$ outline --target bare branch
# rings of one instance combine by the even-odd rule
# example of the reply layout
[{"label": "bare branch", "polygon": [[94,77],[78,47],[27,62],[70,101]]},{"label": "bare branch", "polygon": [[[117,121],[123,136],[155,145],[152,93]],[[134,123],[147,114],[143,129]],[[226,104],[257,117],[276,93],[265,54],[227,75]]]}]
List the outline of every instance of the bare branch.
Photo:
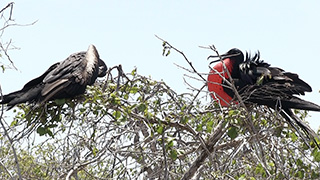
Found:
[{"label": "bare branch", "polygon": [[11,20],[12,13],[13,7],[14,2],[11,2],[6,5],[8,6],[6,6],[0,10],[0,14],[1,13],[8,8],[11,7],[10,12],[9,20]]},{"label": "bare branch", "polygon": [[[4,107],[2,104],[2,107],[0,117],[0,122],[1,126],[3,129],[4,130],[4,134],[7,138],[11,146],[13,154],[15,159],[15,163],[17,170],[18,175],[20,180],[22,180],[22,177],[19,163],[16,151],[14,147],[14,146],[13,142],[8,133],[7,129],[4,124],[3,121],[3,117]],[[0,87],[0,93],[1,99],[2,101],[3,97],[1,86]]]},{"label": "bare branch", "polygon": [[189,61],[185,54],[181,51],[177,49],[170,44],[166,41],[156,35],[155,35],[159,40],[163,41],[164,45],[167,45],[169,49],[174,49],[174,50],[182,55],[192,69],[194,73],[196,73],[203,81],[207,81],[206,80],[194,67],[191,61]]}]

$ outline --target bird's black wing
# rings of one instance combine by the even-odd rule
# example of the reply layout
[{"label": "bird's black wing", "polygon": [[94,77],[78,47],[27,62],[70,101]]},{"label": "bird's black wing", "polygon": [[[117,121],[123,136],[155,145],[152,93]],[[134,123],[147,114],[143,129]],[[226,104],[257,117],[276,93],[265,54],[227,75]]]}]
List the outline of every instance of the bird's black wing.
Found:
[{"label": "bird's black wing", "polygon": [[8,108],[9,109],[10,109],[15,105],[21,103],[35,100],[38,96],[39,95],[42,88],[43,83],[43,79],[52,71],[59,65],[59,63],[55,63],[44,73],[40,76],[36,78],[31,80],[27,83],[24,86],[21,90],[13,92],[3,96],[3,98],[1,102],[0,103],[3,104],[7,104]]},{"label": "bird's black wing", "polygon": [[[311,102],[301,99],[293,95],[297,93],[292,91],[293,90],[289,90],[288,86],[295,86],[294,84],[286,83],[270,82],[262,85],[249,85],[243,89],[241,93],[242,99],[246,104],[255,103],[253,104],[265,105],[271,108],[276,109],[297,132],[301,138],[305,141],[305,143],[309,146],[308,142],[302,134],[300,133],[299,128],[301,128],[306,135],[308,139],[313,140],[320,150],[320,145],[318,144],[316,139],[319,139],[318,135],[309,127],[309,125],[304,122],[293,113],[291,109],[298,109],[305,110],[320,111],[320,106]],[[301,91],[300,83],[293,89],[297,89],[297,92]],[[302,88],[306,88],[303,85]]]},{"label": "bird's black wing", "polygon": [[[310,102],[300,99],[294,95],[303,95],[307,92],[311,92],[312,90],[310,86],[305,82],[299,78],[297,74],[285,72],[281,69],[276,68],[272,67],[264,67],[263,72],[270,72],[266,74],[257,74],[256,78],[250,79],[256,83],[251,84],[247,84],[243,86],[240,90],[240,94],[249,102],[251,102],[272,107],[278,106],[284,108],[290,108],[306,110],[320,111],[320,106]],[[245,84],[244,82],[241,83]]]},{"label": "bird's black wing", "polygon": [[297,95],[303,95],[307,92],[312,92],[311,88],[307,83],[300,79],[298,75],[294,73],[286,72],[282,69],[276,67],[272,67],[268,64],[259,59],[259,53],[252,58],[247,54],[245,62],[239,64],[239,73],[238,77],[234,77],[234,83],[241,97],[245,104],[251,104],[265,105],[278,111],[299,134],[308,146],[309,144],[305,138],[300,132],[298,128],[302,129],[309,139],[312,139],[320,150],[320,146],[315,139],[319,139],[316,133],[305,123],[294,114],[291,109],[311,110],[316,111],[320,111],[320,106],[311,102],[298,98]]},{"label": "bird's black wing", "polygon": [[65,60],[61,62],[60,63],[54,70],[47,74],[43,81],[45,83],[50,83],[60,79],[68,78],[69,75],[72,74],[80,68],[82,69],[85,67],[82,67],[81,63],[82,61],[85,57],[86,52],[79,52],[81,53],[76,53],[71,55]]},{"label": "bird's black wing", "polygon": [[235,85],[238,89],[243,98],[248,102],[256,103],[262,105],[266,105],[270,107],[280,106],[286,108],[291,108],[307,110],[311,110],[320,111],[320,106],[310,102],[301,99],[293,95],[303,95],[307,92],[311,92],[312,90],[310,86],[307,83],[300,79],[298,75],[294,73],[286,72],[283,69],[275,67],[271,67],[270,64],[266,63],[262,60],[260,60],[260,55],[258,53],[252,57],[247,53],[246,60],[239,65],[240,77],[235,79]]},{"label": "bird's black wing", "polygon": [[301,90],[300,85],[296,86],[295,84],[286,83],[271,82],[261,85],[253,84],[255,85],[248,85],[239,91],[243,100],[247,103],[253,103],[261,105],[265,105],[272,108],[277,109],[298,109],[305,110],[320,111],[320,106],[308,101],[299,98],[294,95]]},{"label": "bird's black wing", "polygon": [[294,85],[293,91],[294,90],[295,90],[293,94],[304,95],[306,91],[307,92],[312,92],[312,89],[307,83],[300,79],[298,75],[293,73],[288,72],[284,72],[283,75],[284,76],[288,78],[289,82]]},{"label": "bird's black wing", "polygon": [[285,72],[282,69],[270,67],[264,67],[270,72],[266,77],[263,73],[259,76],[262,78],[260,83],[259,80],[254,84],[249,84],[243,87],[240,91],[242,98],[246,104],[252,103],[260,105],[265,105],[271,108],[276,109],[297,132],[307,145],[309,146],[308,140],[300,133],[299,128],[301,128],[309,140],[313,140],[320,150],[320,145],[318,144],[316,139],[319,139],[318,135],[304,122],[300,119],[293,113],[291,109],[298,109],[305,110],[320,111],[320,106],[311,102],[296,97],[296,95],[302,95],[306,92],[311,92],[312,90],[310,86],[298,77],[298,75],[293,73]]},{"label": "bird's black wing", "polygon": [[94,45],[90,45],[87,52],[83,52],[75,53],[71,55],[65,60],[60,62],[53,65],[44,73],[40,76],[30,81],[19,91],[14,92],[3,96],[3,98],[0,102],[0,104],[6,104],[10,108],[17,104],[27,102],[33,102],[42,103],[48,100],[58,99],[63,98],[71,98],[84,93],[87,85],[92,85],[95,81],[97,77],[101,77],[106,75],[107,67],[105,63],[99,58],[99,55]]},{"label": "bird's black wing", "polygon": [[31,88],[37,85],[42,83],[45,77],[51,72],[59,66],[60,62],[59,62],[57,63],[56,63],[49,67],[49,69],[44,73],[40,76],[36,78],[29,81],[29,82],[25,84],[22,90],[26,90]]},{"label": "bird's black wing", "polygon": [[[82,74],[86,64],[82,64],[85,57],[86,52],[81,52],[77,53],[71,55],[65,60],[61,62],[54,70],[47,74],[43,80],[44,86],[41,92],[41,96],[44,97],[42,101],[46,101],[55,98],[65,98],[69,95],[73,95],[72,91],[79,91],[75,95],[82,93],[84,91],[86,84],[79,79],[83,79]],[[70,86],[70,84],[74,84],[74,86]],[[65,91],[62,94],[61,91]]]}]

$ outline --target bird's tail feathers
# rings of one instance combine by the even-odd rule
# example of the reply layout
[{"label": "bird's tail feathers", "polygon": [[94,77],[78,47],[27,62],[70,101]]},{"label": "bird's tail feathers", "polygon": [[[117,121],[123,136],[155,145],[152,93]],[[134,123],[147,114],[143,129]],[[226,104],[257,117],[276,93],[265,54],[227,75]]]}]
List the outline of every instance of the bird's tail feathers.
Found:
[{"label": "bird's tail feathers", "polygon": [[7,110],[9,110],[15,106],[17,104],[28,102],[31,102],[39,95],[41,88],[37,87],[39,88],[35,88],[27,89],[28,90],[23,89],[18,91],[13,92],[3,96],[1,101],[0,104],[7,104]]},{"label": "bird's tail feathers", "polygon": [[14,104],[15,106],[18,102],[16,104],[16,102],[15,98],[18,97],[22,96],[21,91],[17,91],[6,95],[3,95],[1,99],[0,104],[7,104],[7,106],[6,110],[9,110],[14,107]]},{"label": "bird's tail feathers", "polygon": [[[304,141],[306,145],[310,147],[309,143],[307,142],[310,140],[314,141],[314,142],[320,151],[320,145],[318,142],[320,139],[318,135],[311,129],[309,125],[304,122],[299,118],[289,109],[283,109],[285,110],[281,110],[280,114],[284,117],[291,126],[296,130],[299,135]],[[308,140],[302,135],[300,131],[296,126],[297,124],[304,132],[308,139]],[[294,122],[292,121],[293,119],[294,121]]]},{"label": "bird's tail feathers", "polygon": [[18,91],[17,91],[7,94],[8,95],[3,95],[1,100],[0,103],[1,104],[5,104],[9,103],[17,97],[22,95],[22,91],[20,90]]},{"label": "bird's tail feathers", "polygon": [[283,103],[282,107],[287,107],[291,109],[291,108],[294,109],[308,110],[313,111],[320,111],[320,106],[314,103],[301,99],[297,97],[295,97],[291,98],[292,99],[285,101],[287,100],[282,100],[282,105]]}]

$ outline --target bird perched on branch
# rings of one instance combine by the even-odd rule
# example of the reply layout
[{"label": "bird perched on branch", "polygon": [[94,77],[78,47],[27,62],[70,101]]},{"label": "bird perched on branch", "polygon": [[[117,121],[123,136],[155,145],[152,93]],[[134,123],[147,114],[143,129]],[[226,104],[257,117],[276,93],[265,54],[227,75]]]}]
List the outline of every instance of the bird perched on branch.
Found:
[{"label": "bird perched on branch", "polygon": [[[320,111],[320,106],[308,101],[299,98],[294,95],[303,95],[307,92],[312,92],[311,88],[307,83],[300,79],[298,75],[294,73],[286,72],[280,68],[274,67],[260,59],[260,54],[259,52],[252,56],[246,52],[246,56],[238,49],[235,48],[230,50],[225,54],[221,55],[219,60],[214,61],[210,63],[218,62],[211,70],[208,76],[208,89],[214,100],[221,104],[221,106],[228,106],[233,102],[238,103],[240,98],[244,104],[253,104],[264,105],[279,111],[281,115],[286,119],[288,123],[296,129],[300,135],[300,133],[296,127],[295,124],[299,126],[304,131],[308,138],[313,140],[320,149],[320,147],[315,138],[318,138],[317,134],[305,123],[296,116],[291,109],[295,109],[316,111]],[[237,98],[235,95],[235,90],[239,95]],[[208,56],[210,58],[219,56]],[[234,84],[233,89],[231,83]]]},{"label": "bird perched on branch", "polygon": [[84,93],[87,85],[93,85],[97,77],[102,77],[106,75],[107,67],[103,60],[100,59],[97,49],[94,45],[90,45],[87,51],[80,52],[72,54],[68,58],[63,61],[54,64],[45,72],[40,76],[28,82],[22,89],[3,96],[0,104],[7,104],[9,110],[17,104],[28,102],[33,103],[41,104],[49,100],[59,99],[66,98],[72,98],[76,96]]}]

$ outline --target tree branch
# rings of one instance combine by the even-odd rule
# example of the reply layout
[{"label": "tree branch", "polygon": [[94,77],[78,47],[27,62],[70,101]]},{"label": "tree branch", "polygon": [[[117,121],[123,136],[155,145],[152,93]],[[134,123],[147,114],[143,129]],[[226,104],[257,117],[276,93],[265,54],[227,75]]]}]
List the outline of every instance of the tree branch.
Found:
[{"label": "tree branch", "polygon": [[215,148],[214,147],[215,145],[221,137],[225,132],[227,128],[224,127],[228,127],[228,122],[226,125],[224,121],[220,121],[218,125],[216,127],[213,133],[209,138],[207,142],[207,150],[203,149],[199,156],[196,159],[192,164],[189,169],[183,176],[181,180],[187,180],[191,179],[199,168],[203,163],[206,158],[208,157],[208,152],[206,151],[209,151],[209,153],[212,153]]},{"label": "tree branch", "polygon": [[[4,131],[4,133],[8,140],[11,146],[15,160],[15,163],[17,168],[17,172],[20,180],[22,180],[21,170],[20,169],[19,163],[16,151],[14,147],[14,145],[12,140],[9,135],[7,130],[3,122],[2,123],[3,117],[4,107],[2,104],[0,118],[0,123]],[[3,100],[3,96],[1,86],[0,87],[1,102]]]},{"label": "tree branch", "polygon": [[181,51],[174,47],[166,41],[159,37],[160,36],[155,35],[156,37],[157,38],[163,42],[163,45],[166,50],[166,48],[170,49],[174,49],[177,52],[181,54],[190,66],[192,68],[193,72],[197,74],[202,80],[206,82],[206,80],[194,67],[191,61],[189,61],[185,54]]}]

